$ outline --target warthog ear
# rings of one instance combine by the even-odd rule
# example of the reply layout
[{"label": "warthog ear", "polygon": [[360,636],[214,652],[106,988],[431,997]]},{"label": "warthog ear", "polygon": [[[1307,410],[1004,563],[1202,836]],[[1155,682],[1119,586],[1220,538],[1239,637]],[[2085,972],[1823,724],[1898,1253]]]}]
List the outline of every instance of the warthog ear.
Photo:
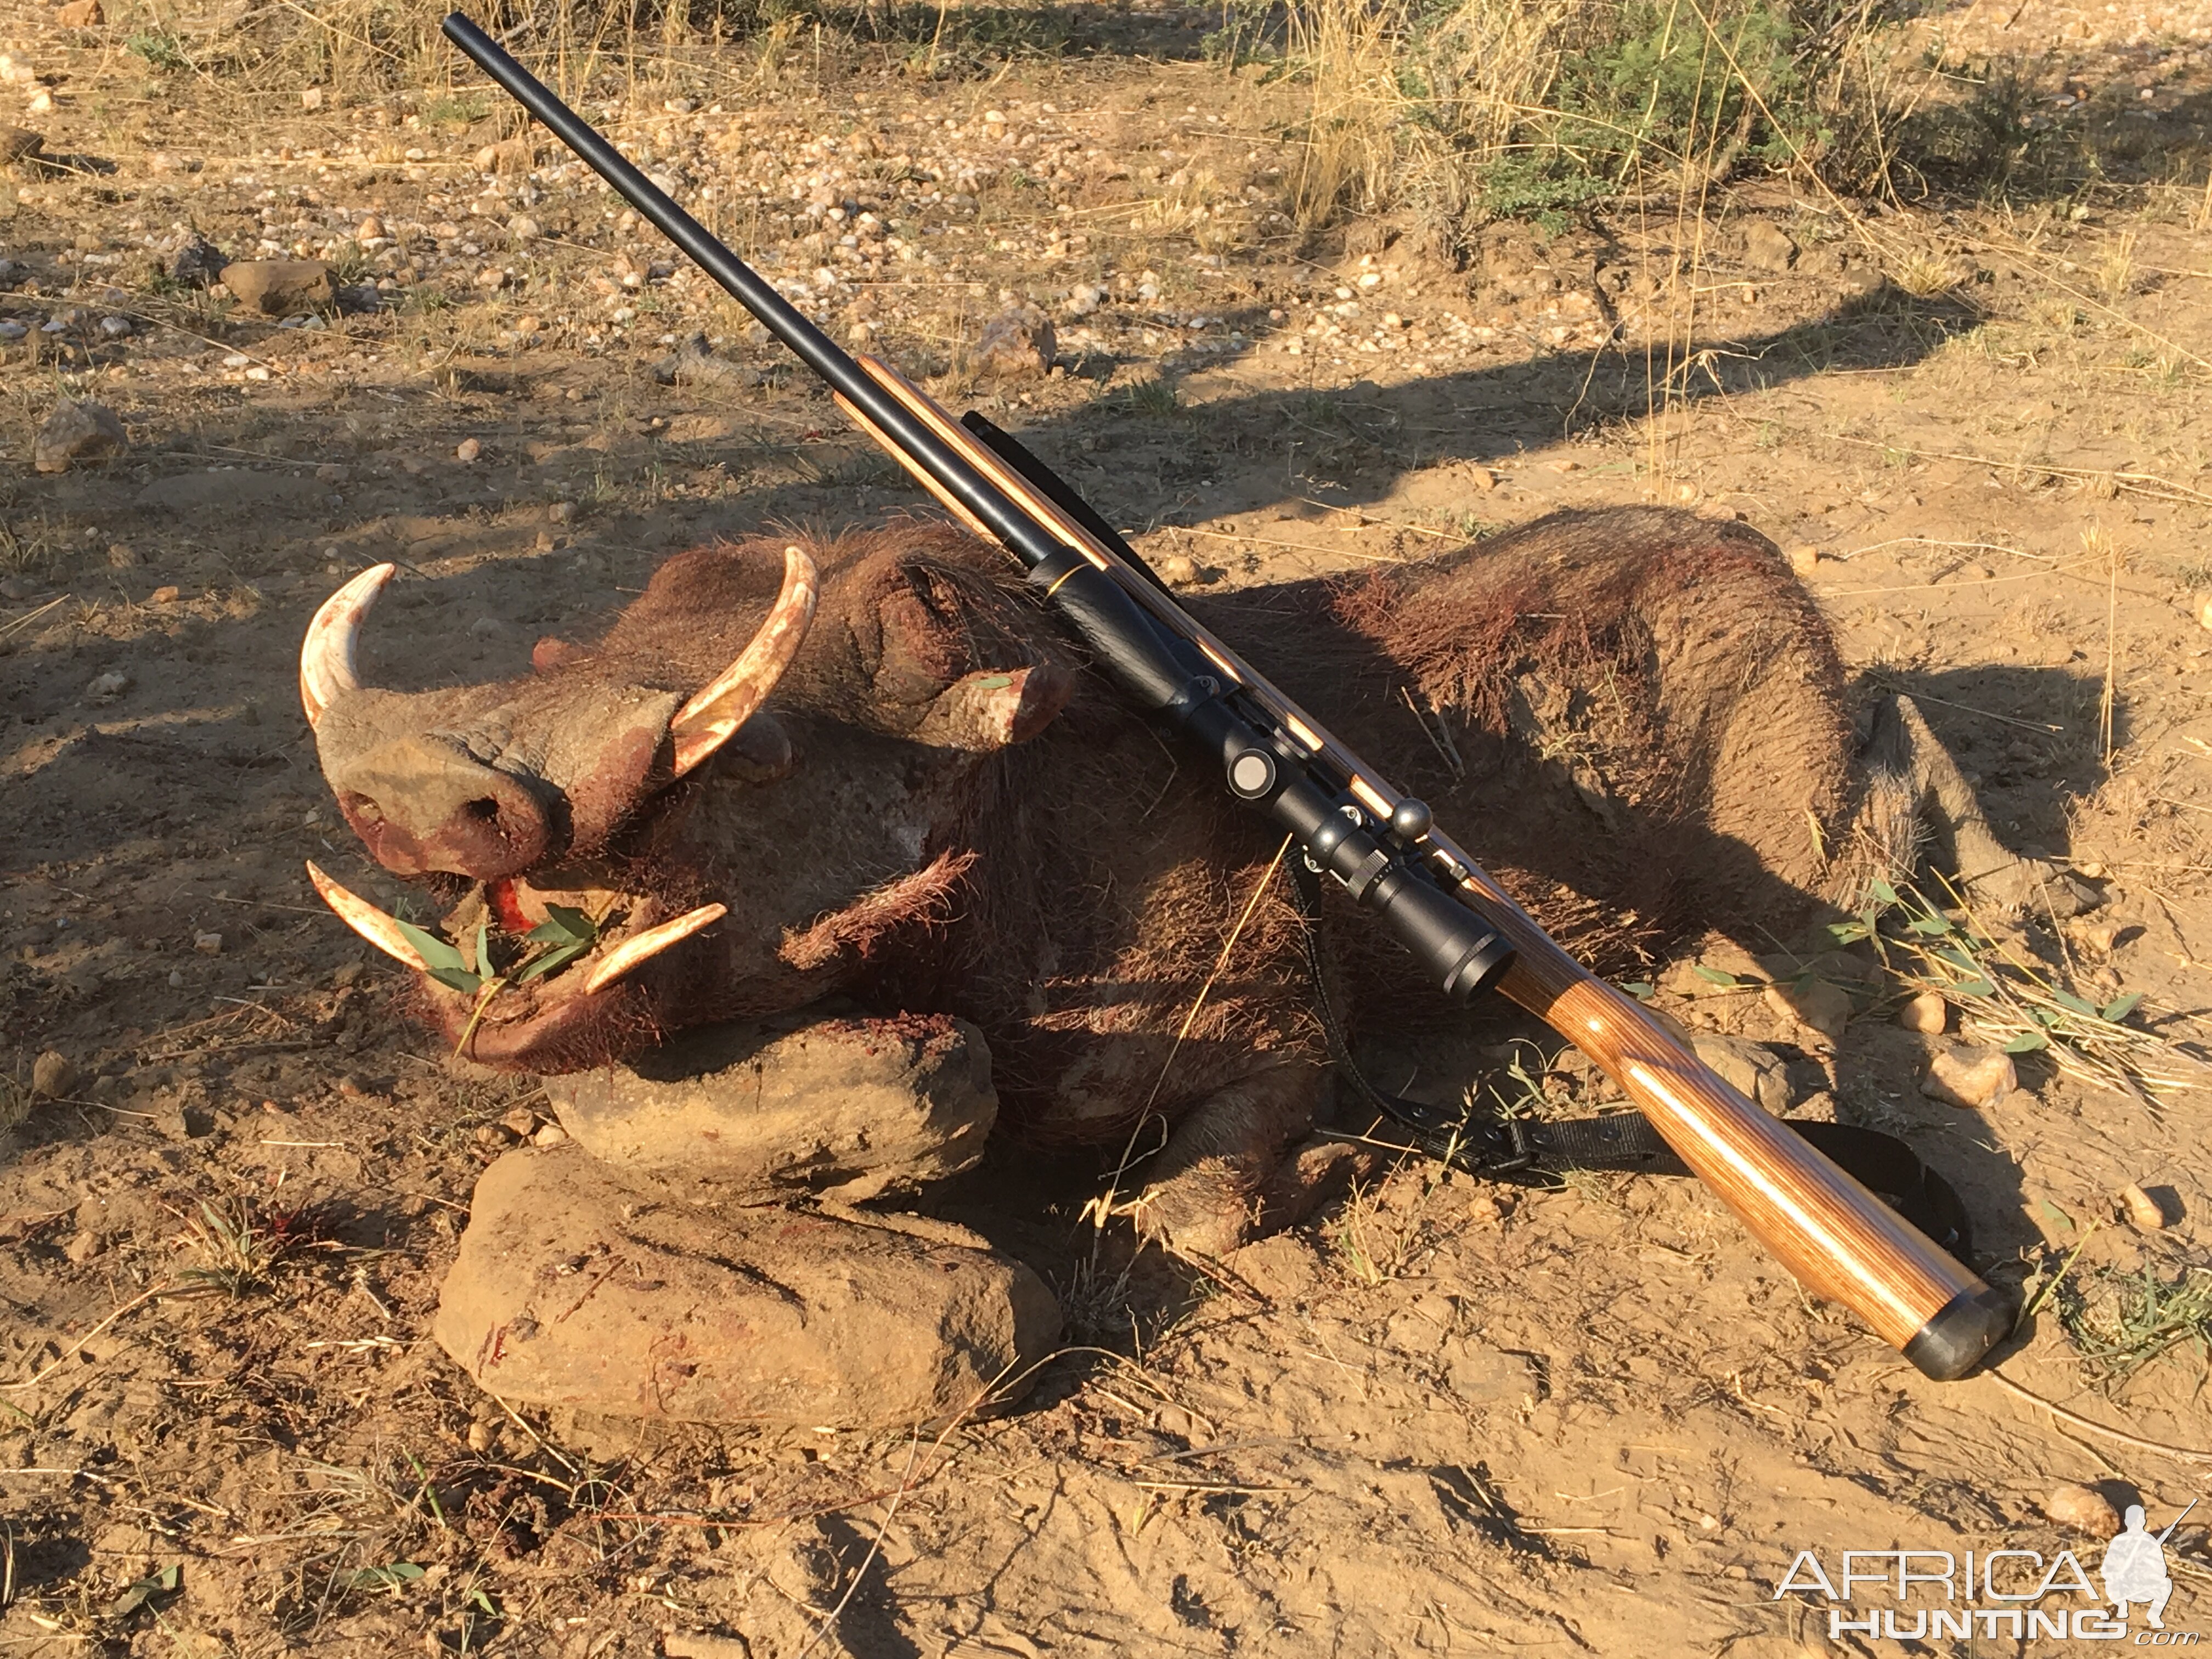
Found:
[{"label": "warthog ear", "polygon": [[934,746],[985,752],[1031,738],[1065,707],[1077,684],[1074,669],[1059,660],[1048,636],[1049,625],[997,582],[972,572],[900,556],[874,605],[878,631],[866,724]]},{"label": "warthog ear", "polygon": [[935,746],[986,751],[1028,740],[1045,727],[1066,703],[1075,686],[1074,676],[1067,669],[1048,664],[1004,672],[981,671],[966,675],[938,697],[911,734],[915,741]]}]

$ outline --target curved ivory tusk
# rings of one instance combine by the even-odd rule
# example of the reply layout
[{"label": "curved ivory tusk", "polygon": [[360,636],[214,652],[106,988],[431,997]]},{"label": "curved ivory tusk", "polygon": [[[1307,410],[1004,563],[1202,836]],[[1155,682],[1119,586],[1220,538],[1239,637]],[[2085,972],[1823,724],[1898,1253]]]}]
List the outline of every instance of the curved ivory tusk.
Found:
[{"label": "curved ivory tusk", "polygon": [[727,913],[726,905],[712,902],[650,928],[619,944],[591,969],[582,985],[582,995],[592,995],[616,982],[648,959],[722,918]]},{"label": "curved ivory tusk", "polygon": [[786,547],[782,587],[763,624],[734,662],[679,710],[671,723],[674,775],[681,777],[706,760],[758,709],[796,654],[811,623],[817,592],[816,565],[798,546]]},{"label": "curved ivory tusk", "polygon": [[325,601],[313,619],[303,639],[300,665],[300,693],[311,729],[339,695],[360,690],[355,664],[355,647],[361,625],[396,568],[387,562],[358,574]]},{"label": "curved ivory tusk", "polygon": [[396,920],[327,877],[313,861],[307,861],[306,869],[319,895],[351,929],[376,948],[419,972],[428,971],[428,964],[400,931]]}]

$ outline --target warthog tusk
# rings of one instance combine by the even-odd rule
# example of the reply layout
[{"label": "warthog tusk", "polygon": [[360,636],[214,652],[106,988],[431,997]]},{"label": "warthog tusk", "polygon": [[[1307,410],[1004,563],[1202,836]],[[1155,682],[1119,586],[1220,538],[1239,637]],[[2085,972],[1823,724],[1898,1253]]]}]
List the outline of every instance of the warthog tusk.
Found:
[{"label": "warthog tusk", "polygon": [[591,969],[582,985],[582,994],[591,995],[609,987],[654,956],[722,918],[727,913],[726,905],[713,902],[658,925],[622,942]]},{"label": "warthog tusk", "polygon": [[428,964],[404,936],[396,920],[327,877],[312,860],[305,867],[319,895],[350,928],[373,945],[416,971],[428,971]]},{"label": "warthog tusk", "polygon": [[816,567],[805,553],[793,544],[784,549],[785,570],[781,589],[762,627],[733,663],[679,710],[671,723],[674,775],[681,777],[706,760],[760,708],[799,650],[811,621],[818,586]]},{"label": "warthog tusk", "polygon": [[303,639],[300,665],[300,690],[306,716],[312,729],[338,696],[360,690],[355,663],[355,649],[360,627],[396,568],[387,562],[358,574],[325,601],[313,617]]}]

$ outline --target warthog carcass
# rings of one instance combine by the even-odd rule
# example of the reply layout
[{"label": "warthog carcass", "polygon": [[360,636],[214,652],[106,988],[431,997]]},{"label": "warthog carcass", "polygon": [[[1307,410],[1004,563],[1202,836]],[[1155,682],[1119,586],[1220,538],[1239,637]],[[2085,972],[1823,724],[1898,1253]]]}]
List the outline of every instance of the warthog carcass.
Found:
[{"label": "warthog carcass", "polygon": [[[402,695],[357,683],[352,640],[383,576],[357,577],[310,629],[301,677],[325,772],[346,818],[380,863],[446,896],[449,936],[522,934],[563,904],[598,919],[597,944],[577,962],[489,1000],[422,979],[420,1012],[481,1062],[551,1073],[634,1057],[688,1028],[820,1005],[961,1017],[987,1036],[1005,1125],[1037,1141],[1121,1145],[1148,1115],[1170,1126],[1141,1216],[1188,1248],[1222,1249],[1285,1193],[1275,1175],[1321,1107],[1327,1059],[1297,910],[1279,880],[1254,903],[1278,844],[1208,774],[1120,706],[995,551],[943,525],[915,521],[796,546],[769,538],[679,554],[595,644],[541,641],[525,678]],[[1902,699],[1855,703],[1821,615],[1771,543],[1750,529],[1668,510],[1559,514],[1434,562],[1188,599],[1191,610],[1449,825],[1561,943],[1609,973],[1711,927],[1765,950],[1914,846],[1915,821],[1932,818],[1960,874],[2005,902],[2036,878],[1990,836],[1954,767]],[[1401,1020],[1434,995],[1346,904],[1322,924],[1348,1020]],[[412,952],[380,914],[330,887],[356,927],[405,958]]]}]

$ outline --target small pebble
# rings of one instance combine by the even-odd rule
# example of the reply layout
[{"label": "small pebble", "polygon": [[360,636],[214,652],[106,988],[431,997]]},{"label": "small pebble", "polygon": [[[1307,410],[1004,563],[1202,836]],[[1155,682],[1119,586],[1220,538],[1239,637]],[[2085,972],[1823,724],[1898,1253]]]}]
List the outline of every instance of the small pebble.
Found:
[{"label": "small pebble", "polygon": [[1948,1017],[1948,1004],[1939,993],[1931,990],[1922,992],[1911,999],[1899,1010],[1897,1017],[1898,1024],[1905,1030],[1923,1034],[1939,1033],[1945,1030]]},{"label": "small pebble", "polygon": [[180,597],[180,588],[173,585],[167,585],[155,588],[149,597],[149,604],[162,605],[176,602]]},{"label": "small pebble", "polygon": [[223,936],[218,932],[195,933],[193,942],[195,951],[202,954],[215,956],[222,954],[224,947]]},{"label": "small pebble", "polygon": [[574,519],[576,509],[574,503],[564,501],[552,503],[547,509],[547,515],[550,521],[555,523],[568,523]]},{"label": "small pebble", "polygon": [[1158,568],[1160,577],[1171,586],[1191,586],[1199,580],[1199,573],[1195,563],[1186,556],[1172,555],[1160,561]]},{"label": "small pebble", "polygon": [[552,1147],[565,1144],[570,1138],[568,1132],[558,1123],[549,1122],[541,1127],[532,1138],[534,1144],[540,1147]]},{"label": "small pebble", "polygon": [[527,1107],[518,1107],[507,1113],[500,1121],[519,1139],[529,1139],[538,1127],[539,1120],[536,1113]]},{"label": "small pebble", "polygon": [[100,1234],[90,1230],[82,1230],[74,1235],[64,1247],[64,1256],[74,1265],[81,1266],[98,1256],[105,1248],[105,1242]]},{"label": "small pebble", "polygon": [[2163,1231],[2169,1223],[2162,1206],[2139,1185],[2131,1183],[2121,1190],[2120,1198],[2126,1219],[2133,1226],[2146,1231]]},{"label": "small pebble", "polygon": [[1999,1050],[1962,1048],[1936,1054],[1920,1085],[1922,1094],[1961,1109],[1984,1109],[1996,1106],[2019,1085],[2013,1057]]},{"label": "small pebble", "polygon": [[480,441],[473,437],[462,441],[455,449],[456,459],[464,464],[474,463],[483,452]]},{"label": "small pebble", "polygon": [[1785,556],[1793,571],[1802,578],[1810,578],[1814,574],[1821,560],[1821,553],[1818,547],[1809,544],[1799,544],[1788,549]]},{"label": "small pebble", "polygon": [[96,677],[87,685],[87,696],[90,701],[102,703],[112,701],[131,687],[132,682],[130,676],[119,671],[110,670]]},{"label": "small pebble", "polygon": [[2043,1501],[2043,1511],[2053,1522],[2094,1538],[2109,1539],[2121,1531],[2121,1521],[2110,1501],[2094,1488],[2070,1483],[2054,1487]]},{"label": "small pebble", "polygon": [[40,1054],[33,1065],[32,1088],[34,1095],[52,1098],[68,1095],[75,1086],[77,1078],[76,1066],[68,1056],[56,1050],[48,1050]]},{"label": "small pebble", "polygon": [[115,568],[128,568],[136,567],[140,562],[135,549],[125,542],[111,544],[106,551],[109,566]]}]

